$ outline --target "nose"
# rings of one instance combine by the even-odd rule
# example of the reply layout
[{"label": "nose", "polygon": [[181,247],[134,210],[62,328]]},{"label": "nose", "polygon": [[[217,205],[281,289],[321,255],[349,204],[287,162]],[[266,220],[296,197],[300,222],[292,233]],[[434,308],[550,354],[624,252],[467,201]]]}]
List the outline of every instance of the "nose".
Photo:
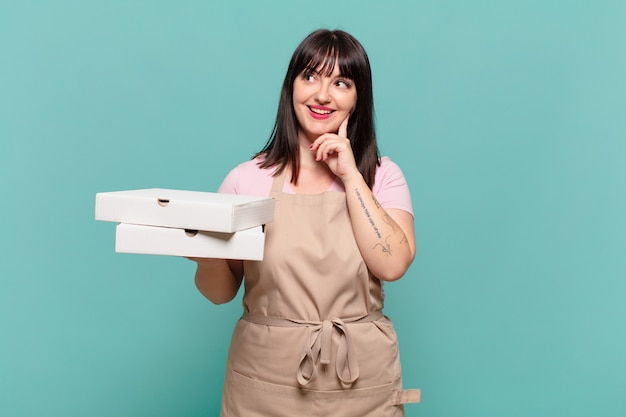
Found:
[{"label": "nose", "polygon": [[331,100],[329,86],[330,88],[330,83],[325,80],[319,84],[319,88],[316,92],[315,97],[316,101],[320,103],[321,104],[325,104],[330,102]]}]

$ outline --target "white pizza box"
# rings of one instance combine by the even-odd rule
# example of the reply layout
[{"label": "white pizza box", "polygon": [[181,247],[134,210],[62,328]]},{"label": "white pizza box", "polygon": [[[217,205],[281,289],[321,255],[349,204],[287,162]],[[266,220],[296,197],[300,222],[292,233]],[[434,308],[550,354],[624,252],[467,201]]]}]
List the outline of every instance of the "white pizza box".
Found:
[{"label": "white pizza box", "polygon": [[265,236],[262,226],[255,227],[232,233],[213,232],[132,224],[120,223],[116,228],[115,251],[119,253],[128,253],[213,258],[249,260],[263,260]]},{"label": "white pizza box", "polygon": [[264,197],[218,193],[153,188],[147,189],[96,193],[95,220],[125,223],[220,232],[233,232],[266,224],[273,220],[275,202],[272,198]]}]

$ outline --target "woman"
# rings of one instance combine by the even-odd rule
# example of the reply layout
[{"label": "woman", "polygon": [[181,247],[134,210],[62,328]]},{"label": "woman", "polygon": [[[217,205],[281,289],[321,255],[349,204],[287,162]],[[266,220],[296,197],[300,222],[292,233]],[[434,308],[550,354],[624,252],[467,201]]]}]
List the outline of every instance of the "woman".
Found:
[{"label": "woman", "polygon": [[382,313],[383,301],[382,281],[396,281],[406,272],[416,253],[411,202],[406,182],[399,168],[387,158],[380,158],[374,133],[371,70],[366,52],[358,41],[343,31],[318,30],[310,34],[294,51],[282,88],[276,123],[269,141],[255,157],[232,170],[221,185],[219,192],[271,196],[277,200],[274,221],[266,226],[265,258],[262,262],[209,259],[197,259],[196,286],[213,303],[223,303],[234,299],[245,275],[244,314],[235,327],[228,358],[221,414],[228,417],[321,415],[328,416],[403,416],[403,403],[419,401],[419,390],[402,391],[397,339],[392,324]]}]

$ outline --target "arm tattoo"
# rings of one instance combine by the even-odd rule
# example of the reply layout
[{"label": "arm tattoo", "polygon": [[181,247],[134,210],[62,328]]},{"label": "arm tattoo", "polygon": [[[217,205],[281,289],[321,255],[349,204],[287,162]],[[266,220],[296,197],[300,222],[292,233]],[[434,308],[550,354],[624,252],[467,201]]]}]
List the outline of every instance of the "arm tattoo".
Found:
[{"label": "arm tattoo", "polygon": [[406,235],[399,227],[395,221],[387,214],[383,215],[383,220],[391,227],[394,234],[399,230],[402,234],[402,235],[401,239],[399,243],[402,244],[408,244],[408,239]]},{"label": "arm tattoo", "polygon": [[391,227],[394,234],[396,233],[398,229],[397,225],[393,219],[387,214],[385,213],[383,216],[383,218],[384,222],[388,224]]},{"label": "arm tattoo", "polygon": [[[355,193],[366,216],[369,222],[379,239],[382,239],[382,235],[370,213],[365,205],[365,203],[358,189],[355,188]],[[403,234],[399,244],[408,244],[408,240],[406,236],[399,227],[392,217],[385,213],[382,218],[385,223],[389,225],[394,235],[399,232]],[[384,243],[378,243],[371,248],[374,249],[380,246],[382,252],[389,256],[393,255],[391,245],[389,242],[391,235],[388,235],[385,239]],[[372,193],[371,197],[378,210],[382,207]]]},{"label": "arm tattoo", "polygon": [[371,248],[374,249],[378,247],[379,245],[381,248],[382,252],[389,256],[393,255],[392,254],[392,251],[391,246],[388,241],[388,240],[390,236],[387,236],[386,240],[385,238],[385,244],[379,243],[378,243]]},{"label": "arm tattoo", "polygon": [[374,230],[377,235],[378,239],[382,238],[382,236],[371,215],[365,206],[364,200],[363,199],[358,189],[355,189],[355,192],[358,199],[364,211],[364,212],[368,219],[370,224]]},{"label": "arm tattoo", "polygon": [[372,199],[374,202],[377,208],[381,208],[381,205],[380,204],[374,196],[372,193]]}]

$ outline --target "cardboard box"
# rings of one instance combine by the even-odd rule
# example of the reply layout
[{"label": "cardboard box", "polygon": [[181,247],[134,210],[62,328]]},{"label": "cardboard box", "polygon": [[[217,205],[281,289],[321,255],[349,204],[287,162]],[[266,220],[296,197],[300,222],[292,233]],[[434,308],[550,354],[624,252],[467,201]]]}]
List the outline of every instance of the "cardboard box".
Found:
[{"label": "cardboard box", "polygon": [[265,235],[261,226],[232,233],[226,233],[190,230],[121,223],[116,226],[115,252],[126,253],[163,255],[197,257],[251,260],[263,260]]},{"label": "cardboard box", "polygon": [[96,199],[95,215],[96,220],[135,224],[230,233],[266,224],[273,220],[275,202],[272,198],[204,192],[162,189],[161,188],[98,193]]}]

